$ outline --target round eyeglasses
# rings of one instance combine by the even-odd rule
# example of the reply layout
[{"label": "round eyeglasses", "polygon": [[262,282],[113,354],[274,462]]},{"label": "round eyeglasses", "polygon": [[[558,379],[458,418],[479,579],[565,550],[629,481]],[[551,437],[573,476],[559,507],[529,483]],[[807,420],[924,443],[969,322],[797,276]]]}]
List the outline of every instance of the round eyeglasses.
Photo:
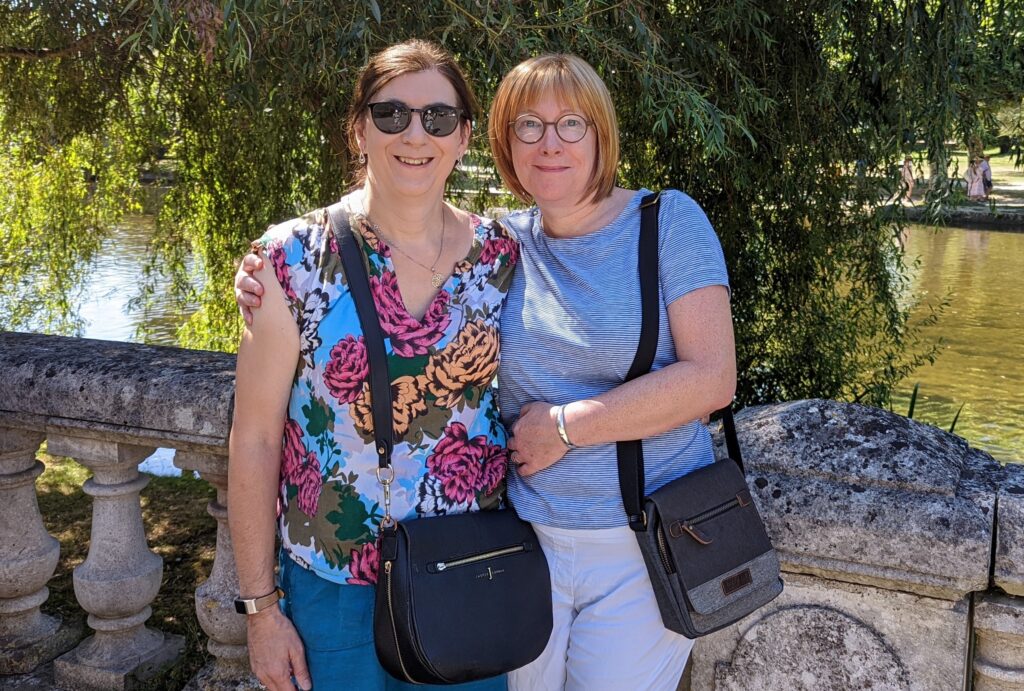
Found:
[{"label": "round eyeglasses", "polygon": [[438,104],[420,108],[411,108],[402,102],[394,101],[368,103],[372,121],[378,130],[387,134],[397,134],[408,128],[413,114],[418,112],[423,129],[427,134],[437,137],[445,137],[455,131],[465,114],[463,110],[446,104]]},{"label": "round eyeglasses", "polygon": [[518,117],[510,124],[516,137],[525,144],[532,144],[541,140],[545,134],[547,126],[554,125],[557,136],[565,143],[577,143],[586,135],[590,123],[580,115],[571,113],[562,116],[553,122],[544,121],[535,115],[525,114]]}]

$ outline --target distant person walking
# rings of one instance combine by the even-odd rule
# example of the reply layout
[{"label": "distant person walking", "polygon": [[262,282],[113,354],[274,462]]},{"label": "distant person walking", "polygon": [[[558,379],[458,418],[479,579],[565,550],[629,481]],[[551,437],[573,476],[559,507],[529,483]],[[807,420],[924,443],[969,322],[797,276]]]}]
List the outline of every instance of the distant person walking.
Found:
[{"label": "distant person walking", "polygon": [[910,201],[912,197],[915,181],[912,160],[910,156],[906,156],[901,169],[901,178],[902,182],[905,186],[905,191],[902,198]]},{"label": "distant person walking", "polygon": [[979,164],[979,169],[982,175],[982,180],[984,192],[984,198],[988,199],[993,186],[992,177],[992,170],[990,164],[990,156],[985,154]]},{"label": "distant person walking", "polygon": [[982,172],[977,158],[973,158],[965,175],[967,186],[967,195],[970,200],[975,201],[982,201],[985,197],[985,191]]}]

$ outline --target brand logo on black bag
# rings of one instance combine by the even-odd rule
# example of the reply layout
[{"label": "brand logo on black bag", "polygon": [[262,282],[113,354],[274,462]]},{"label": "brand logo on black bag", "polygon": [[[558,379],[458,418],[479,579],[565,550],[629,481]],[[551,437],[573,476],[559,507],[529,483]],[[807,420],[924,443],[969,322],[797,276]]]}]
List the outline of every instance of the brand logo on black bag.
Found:
[{"label": "brand logo on black bag", "polygon": [[505,572],[505,569],[493,569],[490,567],[488,567],[487,571],[481,573],[476,576],[476,578],[486,578],[489,580],[494,580],[495,576],[496,576]]},{"label": "brand logo on black bag", "polygon": [[747,586],[752,584],[752,576],[749,569],[744,570],[721,581],[722,590],[724,595],[730,595],[738,591]]}]

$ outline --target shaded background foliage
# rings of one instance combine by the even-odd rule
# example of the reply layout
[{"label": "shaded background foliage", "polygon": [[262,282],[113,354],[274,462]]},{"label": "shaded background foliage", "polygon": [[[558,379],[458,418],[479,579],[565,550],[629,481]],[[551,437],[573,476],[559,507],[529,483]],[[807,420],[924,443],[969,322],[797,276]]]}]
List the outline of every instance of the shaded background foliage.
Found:
[{"label": "shaded background foliage", "polygon": [[[355,74],[371,52],[413,36],[434,39],[455,53],[473,78],[485,108],[506,69],[544,50],[576,52],[596,67],[614,94],[622,132],[621,183],[634,187],[681,187],[702,204],[720,235],[730,268],[740,364],[739,397],[743,403],[815,396],[884,403],[897,380],[935,353],[911,325],[898,237],[903,222],[886,200],[898,185],[897,162],[923,141],[918,163],[933,178],[928,197],[937,206],[950,198],[956,171],[947,170],[948,142],[977,146],[999,117],[1019,130],[1024,85],[1024,0],[735,0],[731,2],[518,2],[511,0],[440,0],[331,3],[309,0],[35,0],[0,4],[0,130],[7,145],[0,156],[0,325],[75,332],[70,298],[105,232],[122,214],[139,210],[139,169],[169,169],[177,179],[160,208],[152,266],[171,273],[170,289],[182,305],[199,304],[178,333],[183,346],[234,350],[240,329],[229,289],[235,261],[267,225],[338,198],[354,163],[345,146],[343,122]],[[469,171],[452,177],[450,192],[476,209],[513,204],[498,187],[480,122]],[[158,284],[151,276],[141,304]],[[188,274],[191,254],[199,280]]]}]

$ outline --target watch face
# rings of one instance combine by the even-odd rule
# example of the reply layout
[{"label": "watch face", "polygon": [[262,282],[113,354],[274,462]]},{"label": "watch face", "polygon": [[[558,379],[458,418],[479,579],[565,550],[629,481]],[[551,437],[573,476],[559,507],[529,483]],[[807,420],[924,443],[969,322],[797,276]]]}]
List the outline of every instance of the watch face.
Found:
[{"label": "watch face", "polygon": [[234,602],[235,609],[237,613],[242,614],[247,614],[246,602],[240,599],[236,599]]}]

